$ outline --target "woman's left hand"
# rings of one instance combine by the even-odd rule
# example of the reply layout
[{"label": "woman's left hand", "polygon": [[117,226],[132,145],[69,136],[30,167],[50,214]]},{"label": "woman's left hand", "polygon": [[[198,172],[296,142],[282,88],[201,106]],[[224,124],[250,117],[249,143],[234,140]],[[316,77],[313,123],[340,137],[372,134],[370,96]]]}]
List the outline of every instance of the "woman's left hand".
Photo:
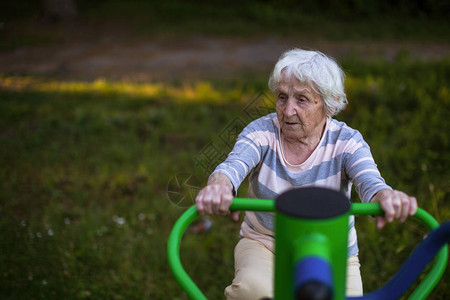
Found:
[{"label": "woman's left hand", "polygon": [[409,196],[403,192],[396,190],[389,190],[385,189],[380,191],[372,198],[371,202],[378,202],[386,215],[377,217],[377,228],[381,229],[385,226],[386,222],[391,222],[398,218],[402,223],[406,220],[408,216],[416,214],[417,208],[417,201],[415,197]]}]

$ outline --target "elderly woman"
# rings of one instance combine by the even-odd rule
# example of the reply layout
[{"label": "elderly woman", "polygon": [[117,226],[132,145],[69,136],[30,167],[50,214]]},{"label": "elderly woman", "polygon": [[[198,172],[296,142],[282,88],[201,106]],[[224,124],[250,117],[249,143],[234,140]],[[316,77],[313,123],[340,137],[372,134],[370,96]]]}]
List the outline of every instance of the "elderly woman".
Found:
[{"label": "elderly woman", "polygon": [[[283,54],[277,62],[269,80],[269,87],[276,97],[276,112],[251,122],[240,134],[232,151],[226,160],[218,166],[209,178],[207,186],[200,191],[196,199],[197,210],[202,214],[229,214],[237,222],[239,218],[238,212],[230,212],[229,207],[240,184],[249,175],[249,198],[273,199],[285,191],[294,187],[309,186],[319,186],[341,191],[350,198],[352,183],[363,202],[379,202],[386,215],[377,219],[377,227],[382,228],[386,222],[392,222],[395,218],[404,221],[410,215],[416,214],[417,206],[416,199],[400,191],[396,191],[386,184],[377,168],[367,144],[359,132],[332,118],[348,104],[344,90],[344,73],[334,60],[319,52],[294,49]],[[259,299],[273,296],[274,225],[273,214],[265,212],[251,212],[247,211],[241,226],[240,239],[235,249],[235,277],[231,285],[225,289],[226,299]],[[350,296],[362,295],[362,282],[359,267],[357,238],[352,217],[349,228],[349,240],[347,258],[347,279],[346,294]]]}]

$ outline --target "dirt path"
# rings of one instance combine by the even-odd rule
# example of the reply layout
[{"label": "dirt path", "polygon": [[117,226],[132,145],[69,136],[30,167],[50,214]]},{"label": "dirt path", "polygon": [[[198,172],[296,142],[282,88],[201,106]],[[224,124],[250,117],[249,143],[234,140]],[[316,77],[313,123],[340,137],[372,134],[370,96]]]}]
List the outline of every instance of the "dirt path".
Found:
[{"label": "dirt path", "polygon": [[423,59],[439,59],[450,54],[450,45],[407,43],[384,43],[326,42],[270,38],[215,38],[200,36],[180,40],[158,39],[149,39],[133,40],[116,37],[106,37],[92,41],[79,40],[60,44],[22,48],[0,53],[0,74],[52,76],[70,80],[92,80],[99,78],[140,81],[159,80],[192,80],[228,76],[241,72],[258,71],[268,72],[283,50],[295,47],[317,49],[338,59],[356,55],[363,58],[381,58],[392,59],[402,50],[407,51],[411,56]]}]

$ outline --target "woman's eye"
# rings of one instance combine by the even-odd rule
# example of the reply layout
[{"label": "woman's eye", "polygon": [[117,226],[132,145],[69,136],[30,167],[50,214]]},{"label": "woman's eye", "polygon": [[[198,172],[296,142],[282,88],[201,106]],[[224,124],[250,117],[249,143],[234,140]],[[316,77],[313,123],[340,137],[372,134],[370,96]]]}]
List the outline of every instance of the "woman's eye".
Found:
[{"label": "woman's eye", "polygon": [[284,101],[288,98],[284,95],[279,95],[278,98],[278,100]]}]

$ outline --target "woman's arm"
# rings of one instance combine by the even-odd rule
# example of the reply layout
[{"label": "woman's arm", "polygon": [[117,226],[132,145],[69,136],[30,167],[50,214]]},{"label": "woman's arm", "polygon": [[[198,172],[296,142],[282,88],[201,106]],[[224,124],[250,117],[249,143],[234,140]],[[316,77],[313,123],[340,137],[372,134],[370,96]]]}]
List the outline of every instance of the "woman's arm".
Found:
[{"label": "woman's arm", "polygon": [[377,227],[380,229],[384,227],[387,222],[391,222],[398,218],[403,223],[409,215],[414,215],[417,210],[417,203],[416,198],[412,197],[401,191],[394,190],[386,184],[379,171],[370,151],[369,147],[360,134],[353,138],[358,142],[357,147],[353,152],[349,151],[351,154],[346,156],[344,166],[346,172],[353,183],[358,194],[363,202],[378,202],[386,215],[377,217]]},{"label": "woman's arm", "polygon": [[225,161],[218,165],[211,176],[209,177],[207,185],[201,190],[197,196],[196,201],[197,210],[202,214],[215,214],[222,215],[231,214],[233,220],[238,221],[239,217],[239,212],[230,212],[229,209],[232,201],[233,195],[236,195],[238,187],[255,166],[259,164],[263,155],[263,151],[260,142],[266,140],[265,134],[269,131],[270,127],[267,123],[271,124],[272,120],[266,117],[257,120],[249,124],[240,134],[235,145]]}]

